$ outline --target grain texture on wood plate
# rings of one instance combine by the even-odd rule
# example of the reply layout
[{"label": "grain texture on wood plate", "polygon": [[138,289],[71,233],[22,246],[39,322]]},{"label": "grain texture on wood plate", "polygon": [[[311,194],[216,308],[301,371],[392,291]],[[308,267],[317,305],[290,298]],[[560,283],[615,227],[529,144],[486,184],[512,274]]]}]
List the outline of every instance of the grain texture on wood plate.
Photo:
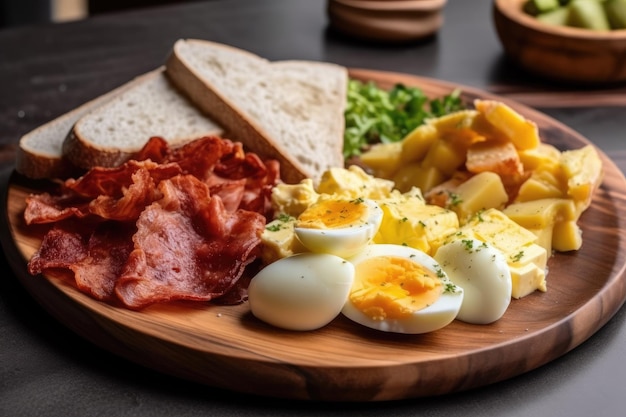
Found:
[{"label": "grain texture on wood plate", "polygon": [[[39,246],[44,229],[40,227],[26,227],[22,219],[26,194],[43,190],[15,174],[11,177],[5,201],[9,229],[2,237],[5,250],[21,282],[43,306],[68,327],[100,346],[148,367],[207,385],[266,396],[323,401],[378,401],[429,396],[459,391],[494,383],[534,369],[566,353],[586,340],[609,320],[622,305],[626,296],[626,179],[611,160],[601,153],[605,169],[605,179],[590,207],[580,219],[584,242],[580,251],[556,254],[549,261],[548,291],[534,293],[522,299],[513,301],[502,319],[490,325],[471,325],[456,321],[440,331],[422,335],[389,334],[366,329],[340,316],[325,328],[310,332],[290,332],[273,328],[253,318],[246,303],[236,306],[218,306],[202,303],[178,303],[153,306],[139,312],[116,308],[94,300],[76,290],[72,282],[53,276],[28,276],[26,262]],[[521,105],[473,89],[415,76],[353,69],[350,74],[355,78],[375,81],[385,88],[400,83],[417,86],[431,96],[440,96],[459,86],[465,99],[492,98],[506,102],[537,123],[544,141],[563,149],[578,148],[590,143],[574,131],[543,114]]]}]

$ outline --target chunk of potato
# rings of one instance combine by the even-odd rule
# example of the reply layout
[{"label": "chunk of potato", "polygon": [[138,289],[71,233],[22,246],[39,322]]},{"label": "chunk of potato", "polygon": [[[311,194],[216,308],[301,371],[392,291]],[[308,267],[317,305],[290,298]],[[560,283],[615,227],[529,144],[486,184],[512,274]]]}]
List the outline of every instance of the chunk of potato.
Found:
[{"label": "chunk of potato", "polygon": [[518,154],[525,170],[528,171],[542,170],[543,171],[547,170],[554,173],[558,170],[560,170],[559,163],[561,157],[561,153],[557,148],[552,145],[544,143],[540,143],[537,147],[524,150],[518,150]]},{"label": "chunk of potato", "polygon": [[391,179],[395,173],[402,165],[401,161],[403,153],[403,144],[400,142],[391,142],[393,143],[378,144],[374,145],[367,151],[362,154],[360,158],[362,163],[372,170],[376,177],[388,179]]},{"label": "chunk of potato", "polygon": [[561,252],[577,250],[582,246],[582,231],[575,220],[569,221],[557,222],[554,227],[553,233],[552,246],[554,250]]},{"label": "chunk of potato", "polygon": [[586,209],[590,204],[594,192],[599,186],[603,178],[602,162],[594,146],[592,145],[587,145],[582,148],[562,152],[560,163],[565,176],[567,179],[567,193],[577,204],[580,212]]},{"label": "chunk of potato", "polygon": [[508,195],[502,182],[500,176],[492,172],[483,172],[473,176],[458,186],[454,192],[455,197],[449,208],[456,212],[461,223],[463,223],[475,214],[483,210],[492,209],[502,209],[508,200]]},{"label": "chunk of potato", "polygon": [[418,162],[413,162],[402,166],[394,175],[392,179],[395,183],[395,187],[402,192],[408,192],[412,187],[416,187],[425,192],[426,192],[444,181],[446,177],[439,169],[433,166],[422,166],[422,164]]},{"label": "chunk of potato", "polygon": [[[474,110],[463,110],[439,117],[427,120],[427,124],[435,128],[440,138],[444,138],[455,146],[460,149],[466,149],[474,143],[486,140],[485,134],[490,135],[497,131],[492,128],[489,132],[489,125],[481,114]],[[482,131],[477,130],[478,125]]]},{"label": "chunk of potato", "polygon": [[489,171],[497,174],[503,177],[512,177],[516,178],[522,176],[524,171],[520,158],[514,146],[511,142],[490,141],[476,143],[469,147],[467,154],[466,168],[469,172],[478,173]]},{"label": "chunk of potato", "polygon": [[575,202],[569,198],[547,198],[511,204],[503,210],[507,216],[521,226],[535,233],[538,237],[538,241],[550,254],[554,250],[562,251],[577,250],[582,243],[580,230],[576,224],[579,216]]},{"label": "chunk of potato", "polygon": [[532,174],[530,178],[523,182],[518,191],[515,202],[521,202],[530,201],[548,198],[561,198],[565,196],[560,185],[558,180],[548,172],[537,172]]},{"label": "chunk of potato", "polygon": [[505,135],[507,139],[511,141],[517,149],[524,150],[535,148],[540,144],[540,139],[537,125],[532,121],[525,118],[509,106],[500,101],[476,99],[474,103],[476,109],[485,116],[490,123]]},{"label": "chunk of potato", "polygon": [[422,166],[427,167],[434,167],[446,175],[446,178],[452,176],[454,172],[458,170],[465,162],[466,158],[465,152],[455,147],[453,143],[445,140],[438,140],[432,144],[427,153],[422,161]]},{"label": "chunk of potato", "polygon": [[550,227],[559,222],[569,220],[576,220],[578,216],[574,202],[570,199],[564,198],[550,198],[510,204],[503,211],[507,216],[523,227],[530,229]]},{"label": "chunk of potato", "polygon": [[401,163],[419,162],[423,159],[431,146],[435,141],[439,139],[439,133],[434,125],[425,124],[417,127],[404,138],[401,142],[401,152],[400,159]]}]

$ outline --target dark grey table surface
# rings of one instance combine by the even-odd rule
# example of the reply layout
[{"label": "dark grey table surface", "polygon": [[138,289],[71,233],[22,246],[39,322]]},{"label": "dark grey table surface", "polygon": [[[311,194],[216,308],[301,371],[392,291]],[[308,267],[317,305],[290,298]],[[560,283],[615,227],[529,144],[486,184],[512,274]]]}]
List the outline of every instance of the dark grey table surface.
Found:
[{"label": "dark grey table surface", "polygon": [[[490,0],[449,0],[445,10],[445,24],[436,37],[423,42],[403,45],[379,45],[346,39],[329,30],[324,0],[212,0],[100,16],[78,22],[20,27],[0,30],[0,163],[3,170],[3,194],[13,163],[17,142],[22,134],[104,92],[162,64],[175,40],[184,37],[208,39],[247,49],[269,59],[304,59],[328,61],[352,67],[402,72],[444,80],[506,96],[535,107],[577,130],[609,154],[622,170],[626,171],[626,87],[622,85],[600,88],[565,85],[534,77],[519,69],[504,56],[492,24]],[[289,401],[255,397],[214,389],[179,380],[138,366],[96,347],[62,326],[37,305],[19,283],[3,255],[0,283],[0,416],[259,416],[324,415],[401,416],[621,416],[626,415],[626,308],[622,308],[603,328],[575,350],[540,368],[504,382],[471,391],[432,398],[365,404],[336,404]]]}]

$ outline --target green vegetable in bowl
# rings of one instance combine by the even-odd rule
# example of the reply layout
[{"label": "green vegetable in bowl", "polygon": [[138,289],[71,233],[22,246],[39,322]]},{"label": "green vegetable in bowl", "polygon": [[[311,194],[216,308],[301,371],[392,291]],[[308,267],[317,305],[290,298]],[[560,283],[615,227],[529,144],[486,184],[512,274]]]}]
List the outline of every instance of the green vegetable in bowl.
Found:
[{"label": "green vegetable in bowl", "polygon": [[543,22],[549,24],[561,26],[567,26],[595,30],[613,30],[626,29],[626,0],[527,0],[524,4],[523,8],[525,12]]},{"label": "green vegetable in bowl", "polygon": [[351,79],[348,86],[347,104],[345,114],[344,155],[346,159],[360,154],[369,145],[377,143],[386,143],[399,141],[428,118],[437,117],[465,108],[460,97],[460,91],[456,90],[451,93],[440,98],[430,100],[419,88],[397,84],[389,91],[380,88],[372,82],[363,82]]}]

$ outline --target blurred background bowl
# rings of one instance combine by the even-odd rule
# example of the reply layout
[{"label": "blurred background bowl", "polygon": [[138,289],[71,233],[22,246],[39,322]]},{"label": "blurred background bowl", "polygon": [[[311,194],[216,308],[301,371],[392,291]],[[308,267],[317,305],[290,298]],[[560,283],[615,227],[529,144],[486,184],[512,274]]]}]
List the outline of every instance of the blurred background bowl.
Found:
[{"label": "blurred background bowl", "polygon": [[597,31],[588,29],[551,25],[542,22],[523,11],[525,0],[493,0],[493,18],[497,34],[507,55],[524,68],[536,74],[556,80],[589,84],[614,83],[626,81],[626,29],[606,31]]},{"label": "blurred background bowl", "polygon": [[443,9],[447,0],[328,0],[327,11],[331,27],[350,36],[366,40],[390,42],[403,42],[419,40],[434,35],[443,24]]}]

